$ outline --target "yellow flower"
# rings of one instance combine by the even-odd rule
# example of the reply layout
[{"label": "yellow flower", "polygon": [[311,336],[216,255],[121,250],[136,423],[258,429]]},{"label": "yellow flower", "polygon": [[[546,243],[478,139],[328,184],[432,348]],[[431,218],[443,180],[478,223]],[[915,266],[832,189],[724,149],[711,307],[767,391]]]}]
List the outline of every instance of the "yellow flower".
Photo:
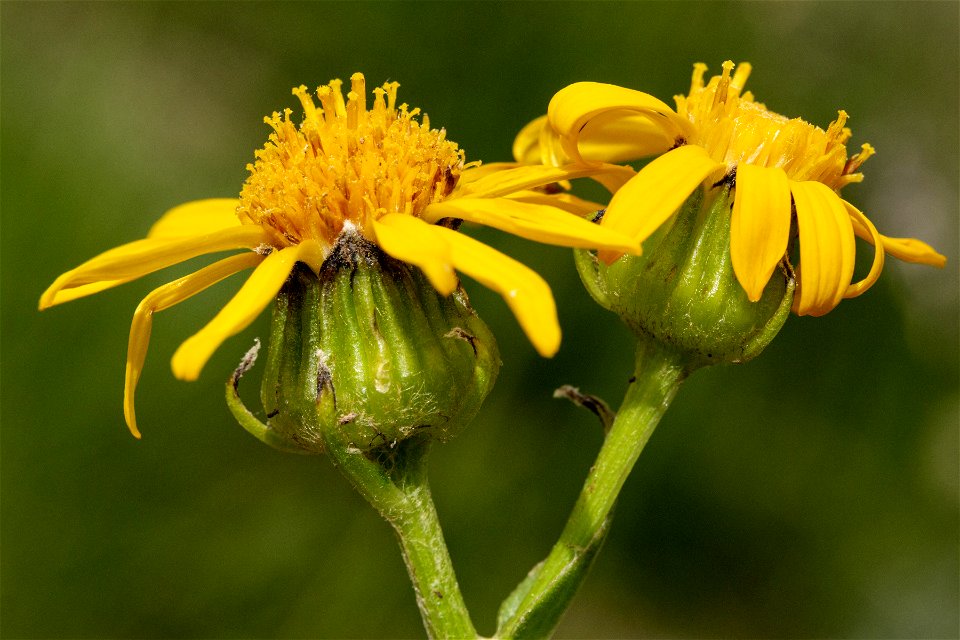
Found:
[{"label": "yellow flower", "polygon": [[583,213],[593,207],[568,196],[553,197],[535,190],[539,186],[583,176],[624,172],[620,167],[595,163],[548,167],[464,164],[464,153],[439,130],[431,129],[427,115],[417,122],[419,110],[396,104],[398,83],[387,83],[373,90],[373,105],[368,107],[364,76],[356,73],[345,101],[339,79],[317,89],[318,107],[304,85],[293,90],[303,106],[304,116],[299,127],[291,119],[291,110],[264,118],[274,131],[251,165],[239,199],[209,199],[187,203],[169,211],[151,228],[146,238],[110,250],[61,275],[41,296],[40,309],[93,294],[200,255],[233,250],[246,250],[153,290],[139,305],[132,320],[126,369],[124,409],[129,430],[139,438],[134,411],[134,394],[145,358],[154,313],[175,305],[238,271],[255,268],[244,286],[204,328],[183,343],[172,358],[175,377],[194,381],[211,355],[223,341],[247,327],[274,298],[297,262],[303,262],[317,273],[342,230],[357,231],[392,257],[419,267],[441,295],[450,294],[458,285],[455,268],[502,294],[538,352],[549,357],[559,349],[560,334],[553,297],[545,280],[524,265],[454,230],[461,220],[488,225],[525,238],[558,245],[639,253],[639,244],[613,230],[598,227],[569,212]]},{"label": "yellow flower", "polygon": [[[724,62],[721,74],[704,83],[705,64],[695,64],[689,96],[676,96],[676,111],[651,95],[614,85],[589,82],[574,83],[558,92],[550,102],[548,114],[525,126],[515,141],[514,154],[518,161],[560,165],[572,162],[617,162],[658,155],[626,182],[619,176],[597,176],[614,192],[601,223],[643,242],[668,219],[699,185],[713,186],[725,180],[735,186],[730,245],[732,270],[751,301],[758,301],[778,262],[789,257],[791,235],[799,235],[799,260],[796,265],[797,291],[792,310],[799,315],[824,315],[843,299],[859,296],[875,282],[882,270],[885,252],[906,261],[942,267],[946,258],[918,239],[884,237],[864,214],[838,195],[841,188],[864,177],[857,170],[875,151],[868,143],[848,158],[846,144],[851,135],[843,110],[825,131],[798,118],[790,119],[773,112],[742,90],[752,68],[746,62],[735,69],[731,61]],[[860,282],[852,283],[856,235],[876,247],[870,272]],[[609,264],[623,254],[614,250],[602,250],[599,257]]]}]

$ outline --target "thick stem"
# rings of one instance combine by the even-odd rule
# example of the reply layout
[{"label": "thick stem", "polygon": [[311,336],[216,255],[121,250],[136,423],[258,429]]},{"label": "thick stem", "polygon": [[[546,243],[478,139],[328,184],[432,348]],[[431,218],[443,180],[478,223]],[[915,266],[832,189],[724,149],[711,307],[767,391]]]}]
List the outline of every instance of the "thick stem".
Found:
[{"label": "thick stem", "polygon": [[339,469],[391,525],[396,532],[428,637],[433,638],[473,638],[477,636],[461,593],[444,540],[432,498],[427,476],[428,442],[405,441],[394,449],[382,452],[382,457],[370,456],[328,435],[325,439],[327,451]]},{"label": "thick stem", "polygon": [[638,346],[635,375],[618,414],[607,436],[563,531],[547,558],[535,568],[505,605],[509,610],[501,612],[501,623],[497,636],[503,638],[545,638],[551,634],[584,578],[605,536],[617,497],[637,459],[689,370],[682,356],[668,349],[651,339],[640,339]]}]

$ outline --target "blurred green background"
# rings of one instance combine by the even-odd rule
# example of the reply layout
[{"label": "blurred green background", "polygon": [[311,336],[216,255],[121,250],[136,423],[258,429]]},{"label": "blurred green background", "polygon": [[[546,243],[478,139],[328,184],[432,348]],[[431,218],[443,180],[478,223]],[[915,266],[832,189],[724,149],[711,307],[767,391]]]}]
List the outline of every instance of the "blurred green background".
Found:
[{"label": "blurred green background", "polygon": [[[138,402],[143,441],[128,436],[120,407],[129,316],[142,295],[195,263],[38,315],[37,296],[58,274],[105,249],[142,236],[160,213],[185,200],[238,194],[248,162],[269,133],[261,116],[295,102],[289,88],[364,71],[371,85],[398,79],[403,100],[420,107],[476,160],[507,160],[514,131],[544,111],[551,94],[572,81],[596,80],[636,87],[665,99],[687,90],[693,61],[749,60],[756,67],[747,87],[776,111],[826,126],[840,107],[850,112],[854,146],[869,140],[879,152],[866,166],[867,180],[844,191],[888,235],[913,235],[934,243],[950,260],[943,271],[890,261],[876,288],[821,319],[793,318],[763,357],[746,365],[701,371],[686,383],[627,483],[607,546],[557,634],[561,637],[956,637],[958,630],[958,9],[957,3],[164,3],[2,3],[2,636],[12,638],[302,638],[419,637],[422,628],[392,533],[322,458],[289,457],[262,446],[233,423],[222,400],[223,381],[255,337],[265,335],[265,319],[221,348],[196,384],[175,382],[167,365],[175,346],[205,323],[238,285],[237,278],[158,317]],[[433,456],[435,494],[461,584],[480,631],[490,635],[498,603],[553,544],[602,438],[591,416],[550,396],[553,388],[568,382],[618,403],[630,374],[632,339],[615,318],[591,303],[580,286],[569,253],[471,227],[470,233],[535,267],[554,287],[565,335],[562,351],[551,361],[538,358],[497,296],[467,281],[474,304],[499,336],[504,364],[499,384],[470,430]]]}]

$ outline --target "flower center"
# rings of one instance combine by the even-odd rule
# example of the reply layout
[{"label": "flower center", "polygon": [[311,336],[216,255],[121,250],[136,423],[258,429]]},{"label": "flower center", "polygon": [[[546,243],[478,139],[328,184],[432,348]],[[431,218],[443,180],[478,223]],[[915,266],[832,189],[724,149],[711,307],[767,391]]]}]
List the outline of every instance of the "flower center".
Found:
[{"label": "flower center", "polygon": [[428,204],[440,201],[452,191],[464,166],[464,154],[455,143],[445,140],[446,131],[430,129],[428,116],[424,115],[422,124],[415,119],[420,109],[408,110],[406,103],[396,106],[397,83],[391,82],[374,89],[373,107],[368,110],[364,76],[358,72],[351,77],[351,89],[345,102],[337,79],[315,91],[321,106],[317,106],[304,85],[292,90],[303,105],[304,119],[298,127],[290,120],[291,109],[263,119],[274,129],[264,147],[256,152],[256,162],[246,165],[250,174],[242,189],[237,214],[243,224],[257,224],[277,230],[280,242],[294,245],[308,238],[331,246],[348,220],[367,236],[371,221],[392,212],[418,216]]},{"label": "flower center", "polygon": [[790,119],[768,110],[763,103],[755,102],[751,92],[741,92],[751,70],[750,64],[742,63],[731,77],[735,65],[729,61],[723,64],[721,75],[712,77],[708,83],[704,83],[705,64],[695,63],[689,96],[675,96],[678,114],[687,118],[696,126],[698,139],[686,141],[701,146],[717,161],[726,163],[732,170],[740,163],[782,168],[790,178],[797,181],[814,180],[838,190],[847,184],[861,181],[864,177],[856,170],[875,152],[869,144],[862,145],[862,150],[848,159],[846,145],[852,131],[844,126],[848,116],[843,110],[825,131],[799,118]]}]

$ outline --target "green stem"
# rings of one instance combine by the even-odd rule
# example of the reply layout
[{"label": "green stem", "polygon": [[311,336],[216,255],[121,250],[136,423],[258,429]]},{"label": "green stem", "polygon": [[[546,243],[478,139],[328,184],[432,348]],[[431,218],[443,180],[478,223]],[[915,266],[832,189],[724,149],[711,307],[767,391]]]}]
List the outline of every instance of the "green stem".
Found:
[{"label": "green stem", "polygon": [[617,497],[626,479],[657,424],[690,370],[681,355],[668,349],[651,339],[641,339],[638,345],[635,374],[619,412],[589,473],[583,488],[560,537],[545,560],[535,568],[514,594],[505,603],[497,636],[501,638],[546,638],[552,633],[584,578],[605,537]]},{"label": "green stem", "polygon": [[379,457],[364,453],[328,433],[325,437],[326,450],[338,468],[391,525],[396,532],[428,637],[433,638],[477,638],[476,634],[454,573],[432,498],[427,475],[427,457],[429,442],[413,439],[402,442],[394,448],[381,451]]}]

